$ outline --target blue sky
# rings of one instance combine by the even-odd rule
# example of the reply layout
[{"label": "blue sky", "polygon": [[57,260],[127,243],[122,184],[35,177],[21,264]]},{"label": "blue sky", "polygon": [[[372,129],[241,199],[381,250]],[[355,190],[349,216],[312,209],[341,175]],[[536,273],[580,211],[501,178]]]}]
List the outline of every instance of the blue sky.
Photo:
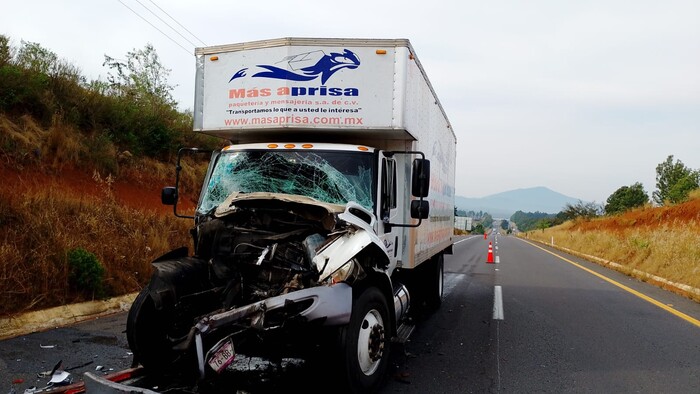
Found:
[{"label": "blue sky", "polygon": [[[545,186],[574,198],[602,202],[619,187],[641,181],[650,194],[655,188],[655,167],[671,154],[691,168],[700,169],[700,1],[648,1],[596,0],[575,2],[550,0],[518,1],[404,1],[399,3],[361,0],[346,3],[321,1],[292,2],[273,0],[262,2],[129,0],[71,0],[62,2],[27,0],[4,5],[0,20],[0,34],[9,35],[17,46],[20,40],[37,42],[79,67],[88,78],[105,78],[104,53],[119,59],[129,51],[153,43],[164,65],[172,70],[170,82],[177,86],[174,95],[182,108],[192,108],[195,63],[192,49],[200,43],[157,9],[156,4],[208,45],[287,37],[409,38],[449,117],[458,138],[456,194],[468,197],[478,197],[518,188]],[[142,7],[143,3],[193,42],[187,42]],[[178,42],[179,46],[130,11],[127,5]]]}]

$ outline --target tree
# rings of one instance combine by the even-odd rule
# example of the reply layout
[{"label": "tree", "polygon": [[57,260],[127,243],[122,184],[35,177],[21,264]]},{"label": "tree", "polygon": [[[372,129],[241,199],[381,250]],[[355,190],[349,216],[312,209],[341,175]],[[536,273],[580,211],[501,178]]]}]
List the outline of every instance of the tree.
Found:
[{"label": "tree", "polygon": [[551,227],[552,224],[548,218],[542,218],[544,219],[540,219],[536,224],[536,228],[538,229],[542,229],[541,230],[543,233],[545,229]]},{"label": "tree", "polygon": [[506,220],[502,220],[500,226],[503,230],[508,230],[509,226],[509,222]]},{"label": "tree", "polygon": [[161,63],[158,55],[152,44],[147,44],[144,49],[135,49],[127,53],[126,61],[120,61],[105,54],[104,64],[116,73],[108,73],[108,81],[114,94],[135,98],[137,102],[159,105],[164,105],[172,108],[176,104],[172,96],[172,92],[176,86],[169,85],[168,80],[171,70],[164,67]]},{"label": "tree", "polygon": [[[515,223],[519,231],[528,231],[536,228],[538,222],[542,219],[547,219],[554,221],[555,215],[541,212],[524,212],[519,210],[513,214],[510,218],[510,222]],[[564,222],[562,221],[556,224]]]},{"label": "tree", "polygon": [[473,228],[471,232],[473,234],[483,234],[484,232],[484,228],[482,224],[481,223],[477,223]]},{"label": "tree", "polygon": [[663,205],[668,202],[673,203],[683,202],[688,196],[689,192],[700,187],[700,171],[693,170],[687,167],[679,160],[673,161],[673,155],[669,155],[665,162],[659,164],[656,168],[656,184],[657,190],[653,192],[653,198],[656,203]]},{"label": "tree", "polygon": [[579,202],[573,205],[569,203],[566,204],[563,211],[562,210],[563,216],[566,220],[570,220],[578,218],[583,218],[588,219],[596,217],[602,215],[602,207],[594,202],[590,202],[586,203],[580,200]]},{"label": "tree", "polygon": [[17,64],[22,67],[28,70],[49,75],[53,73],[54,69],[59,62],[58,57],[55,53],[43,47],[37,43],[22,41],[22,45],[19,50],[17,56]]},{"label": "tree", "polygon": [[673,203],[679,203],[684,201],[688,199],[689,193],[693,190],[698,189],[699,185],[698,175],[696,171],[695,176],[691,175],[682,178],[678,180],[678,182],[670,188],[668,195],[668,200]]},{"label": "tree", "polygon": [[144,49],[134,50],[127,53],[125,61],[121,61],[106,55],[104,64],[112,70],[108,75],[108,88],[106,93],[117,98],[124,107],[123,111],[117,111],[113,116],[118,119],[123,119],[124,132],[110,135],[114,142],[123,146],[129,146],[136,150],[136,154],[144,153],[152,157],[167,154],[175,150],[176,144],[178,121],[182,116],[177,110],[175,102],[172,97],[173,86],[169,84],[167,79],[171,71],[162,65],[153,46],[149,43]]},{"label": "tree", "polygon": [[630,186],[623,186],[618,189],[608,197],[605,209],[606,214],[611,215],[623,212],[636,207],[642,206],[649,202],[649,197],[641,183],[637,182]]},{"label": "tree", "polygon": [[12,57],[11,47],[10,46],[8,37],[4,35],[0,34],[0,66],[3,66],[11,61]]},{"label": "tree", "polygon": [[486,228],[491,227],[493,224],[493,219],[491,215],[487,213],[486,212],[483,216],[482,221],[483,226]]}]

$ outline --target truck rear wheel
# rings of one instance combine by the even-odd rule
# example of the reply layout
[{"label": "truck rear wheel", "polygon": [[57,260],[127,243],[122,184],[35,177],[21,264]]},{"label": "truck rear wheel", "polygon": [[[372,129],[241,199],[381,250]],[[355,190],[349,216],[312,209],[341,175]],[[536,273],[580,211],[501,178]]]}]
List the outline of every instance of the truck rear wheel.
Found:
[{"label": "truck rear wheel", "polygon": [[350,323],[340,329],[339,336],[345,367],[345,374],[352,392],[372,392],[377,390],[383,381],[388,366],[389,360],[391,330],[387,300],[380,290],[374,287],[369,287],[354,302]]},{"label": "truck rear wheel", "polygon": [[426,297],[425,299],[427,306],[430,310],[436,310],[441,306],[444,288],[444,258],[442,254],[438,254],[437,256],[433,257],[426,268],[429,270],[429,275],[427,275],[429,281],[426,293]]}]

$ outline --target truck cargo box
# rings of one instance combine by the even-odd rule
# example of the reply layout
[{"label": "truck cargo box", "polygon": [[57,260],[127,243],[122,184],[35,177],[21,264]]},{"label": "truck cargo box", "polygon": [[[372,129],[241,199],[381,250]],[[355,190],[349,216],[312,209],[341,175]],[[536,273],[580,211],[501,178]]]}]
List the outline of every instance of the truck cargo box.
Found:
[{"label": "truck cargo box", "polygon": [[383,138],[413,140],[421,139],[421,130],[436,132],[435,127],[445,128],[447,133],[452,133],[449,122],[408,40],[284,38],[280,39],[209,47],[197,49],[197,68],[195,102],[195,130],[242,142],[260,142],[270,130],[313,130],[313,134],[331,135],[352,129],[352,135],[364,138]]},{"label": "truck cargo box", "polygon": [[454,171],[456,138],[449,121],[409,41],[405,39],[351,39],[284,38],[201,48],[196,49],[197,59],[194,130],[227,139],[235,143],[272,142],[337,142],[368,145],[383,150],[406,151],[422,151],[431,162],[430,219],[418,228],[408,231],[403,250],[403,267],[414,267],[452,244],[454,209]]}]

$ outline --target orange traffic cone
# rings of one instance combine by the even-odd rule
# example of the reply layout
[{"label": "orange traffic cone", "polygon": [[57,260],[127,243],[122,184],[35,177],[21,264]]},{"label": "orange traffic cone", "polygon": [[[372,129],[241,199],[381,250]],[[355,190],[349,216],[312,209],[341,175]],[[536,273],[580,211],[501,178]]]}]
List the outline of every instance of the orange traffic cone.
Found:
[{"label": "orange traffic cone", "polygon": [[493,243],[489,242],[487,258],[487,262],[485,263],[494,263],[493,249],[492,244]]},{"label": "orange traffic cone", "polygon": [[487,234],[488,233],[484,232],[484,239],[487,239]]}]

